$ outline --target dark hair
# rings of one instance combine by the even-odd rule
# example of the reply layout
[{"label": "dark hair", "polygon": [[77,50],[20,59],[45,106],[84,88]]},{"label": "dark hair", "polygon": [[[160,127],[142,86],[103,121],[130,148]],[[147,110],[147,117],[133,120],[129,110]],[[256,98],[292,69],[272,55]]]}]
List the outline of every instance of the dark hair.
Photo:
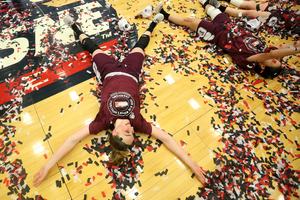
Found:
[{"label": "dark hair", "polygon": [[255,71],[263,77],[266,78],[270,78],[272,79],[276,77],[281,74],[282,74],[283,70],[284,70],[281,66],[279,67],[275,67],[265,66],[265,69],[261,69],[260,63],[259,65],[258,63],[255,69]]},{"label": "dark hair", "polygon": [[109,134],[108,139],[112,147],[112,151],[110,155],[110,162],[117,165],[122,163],[126,157],[127,157],[129,153],[128,149],[130,145],[128,145],[123,142],[122,143],[122,138],[120,138],[118,134],[115,136],[114,136],[111,134]]}]

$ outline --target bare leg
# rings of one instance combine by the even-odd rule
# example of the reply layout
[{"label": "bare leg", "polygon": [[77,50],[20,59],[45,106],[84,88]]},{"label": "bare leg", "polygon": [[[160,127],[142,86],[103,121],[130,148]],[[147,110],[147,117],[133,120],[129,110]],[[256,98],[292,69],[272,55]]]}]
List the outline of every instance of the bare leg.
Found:
[{"label": "bare leg", "polygon": [[238,17],[242,17],[246,16],[253,17],[258,17],[260,16],[264,18],[269,16],[269,13],[267,12],[258,11],[254,10],[246,10],[236,9],[228,7],[227,7],[225,11],[225,13],[226,13],[231,16]]},{"label": "bare leg", "polygon": [[260,11],[262,11],[263,12],[268,5],[268,2],[260,2],[256,3],[255,1],[245,1],[241,4],[240,8],[246,9],[249,10],[256,10],[257,3],[258,4],[259,4]]},{"label": "bare leg", "polygon": [[191,30],[196,31],[197,28],[199,23],[201,22],[201,19],[191,18],[185,18],[175,15],[167,13],[163,8],[163,2],[160,2],[155,9],[155,13],[160,13],[164,15],[164,19],[167,20],[168,20],[178,25],[185,26],[189,27]]},{"label": "bare leg", "polygon": [[201,19],[191,18],[187,17],[189,18],[184,18],[179,16],[173,15],[171,14],[168,19],[170,21],[178,25],[186,26],[190,28],[191,30],[196,31],[196,30],[198,26],[201,21]]}]

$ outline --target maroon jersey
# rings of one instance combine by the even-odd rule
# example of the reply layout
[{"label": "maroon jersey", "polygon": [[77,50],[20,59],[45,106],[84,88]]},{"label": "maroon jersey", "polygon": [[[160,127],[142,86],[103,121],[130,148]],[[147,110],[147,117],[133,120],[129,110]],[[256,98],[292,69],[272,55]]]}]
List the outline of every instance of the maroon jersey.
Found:
[{"label": "maroon jersey", "polygon": [[265,10],[266,12],[270,12],[269,16],[264,24],[269,32],[273,34],[279,34],[285,36],[289,36],[297,38],[299,38],[300,32],[300,27],[299,29],[300,23],[300,19],[299,10],[295,10],[287,8],[281,7],[275,5],[271,5],[271,3],[269,3]]},{"label": "maroon jersey", "polygon": [[[139,87],[137,81],[138,80],[128,73],[125,72],[120,75],[113,72],[106,73],[103,68],[107,66],[110,70],[113,65],[109,65],[105,64],[108,60],[112,63],[114,63],[110,57],[104,54],[101,54],[94,57],[94,62],[100,64],[96,66],[98,69],[94,68],[96,74],[100,74],[106,78],[101,78],[103,81],[103,85],[101,93],[101,103],[100,110],[97,115],[93,122],[89,125],[89,130],[91,134],[95,134],[107,129],[112,128],[114,124],[117,119],[129,119],[131,124],[136,132],[144,133],[150,135],[152,131],[152,125],[146,121],[140,113],[140,108]],[[135,59],[136,63],[140,63],[140,67],[139,72],[141,69],[143,60],[143,56],[136,54],[131,54],[122,62],[120,66],[115,68],[118,72],[122,68],[134,70],[132,69],[136,69],[130,65],[130,60]],[[115,64],[118,65],[117,61]]]},{"label": "maroon jersey", "polygon": [[260,40],[249,33],[242,33],[238,36],[230,36],[230,30],[223,28],[225,24],[230,23],[230,18],[225,13],[221,13],[216,16],[212,22],[205,20],[201,20],[196,31],[199,37],[204,41],[217,44],[221,48],[225,50],[231,56],[233,61],[239,66],[244,69],[248,69],[253,70],[257,64],[254,62],[248,62],[246,59],[249,57],[258,53],[263,53],[266,47]]},{"label": "maroon jersey", "polygon": [[[237,37],[230,38],[230,41],[227,37],[227,36],[226,32],[225,34],[221,34],[220,38],[217,43],[219,47],[227,51],[228,53],[231,57],[234,63],[235,63],[239,66],[244,69],[251,69],[249,70],[255,69],[256,63],[254,62],[249,62],[248,63],[247,58],[253,55],[264,52],[265,46],[261,41],[252,35],[250,34],[243,34]],[[229,32],[228,30],[227,33]]]}]

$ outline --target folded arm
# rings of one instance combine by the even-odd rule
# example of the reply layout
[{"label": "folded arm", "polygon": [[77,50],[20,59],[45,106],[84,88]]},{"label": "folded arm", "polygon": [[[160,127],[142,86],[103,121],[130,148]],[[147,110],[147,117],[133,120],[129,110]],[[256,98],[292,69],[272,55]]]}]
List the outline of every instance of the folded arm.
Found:
[{"label": "folded arm", "polygon": [[188,165],[195,174],[200,181],[204,184],[205,182],[205,178],[204,173],[198,164],[193,161],[175,140],[174,138],[162,130],[154,126],[152,126],[152,136],[155,137],[163,142],[169,150],[175,154],[178,157],[187,165]]},{"label": "folded arm", "polygon": [[71,151],[76,144],[81,140],[85,138],[90,134],[89,131],[89,125],[84,126],[84,127],[77,131],[65,140],[63,144],[62,144],[48,161],[34,176],[34,180],[33,182],[35,187],[38,187],[45,178],[51,168],[60,160],[70,151]]}]

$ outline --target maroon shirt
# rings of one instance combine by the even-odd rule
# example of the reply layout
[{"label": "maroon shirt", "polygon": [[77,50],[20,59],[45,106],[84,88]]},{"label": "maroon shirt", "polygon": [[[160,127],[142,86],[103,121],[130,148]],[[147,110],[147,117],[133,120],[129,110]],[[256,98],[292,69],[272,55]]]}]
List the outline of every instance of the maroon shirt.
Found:
[{"label": "maroon shirt", "polygon": [[98,133],[103,130],[106,130],[112,127],[117,119],[129,119],[131,124],[136,132],[144,133],[150,135],[152,131],[152,125],[146,121],[140,113],[140,107],[139,88],[137,82],[133,78],[123,75],[115,75],[104,79],[103,86],[101,93],[101,103],[100,110],[97,115],[95,119],[90,123],[89,128],[90,134],[94,134]]},{"label": "maroon shirt", "polygon": [[256,64],[255,62],[251,62],[247,61],[247,58],[253,55],[264,52],[265,46],[261,41],[252,35],[251,34],[247,34],[245,33],[237,37],[233,38],[231,38],[229,42],[227,35],[228,31],[223,30],[225,31],[224,32],[219,34],[221,36],[220,37],[217,43],[219,47],[227,51],[228,53],[231,57],[234,63],[235,63],[240,67],[244,69],[249,69],[251,70],[255,68]]},{"label": "maroon shirt", "polygon": [[[247,58],[251,56],[259,53],[263,53],[267,47],[266,45],[261,42],[258,38],[249,33],[242,33],[238,36],[231,36],[228,38],[229,33],[230,35],[230,30],[222,28],[225,24],[230,23],[231,19],[225,13],[221,13],[216,16],[212,22],[205,20],[201,20],[198,26],[196,31],[199,37],[203,40],[208,42],[217,44],[221,48],[225,50],[232,58],[233,62],[237,64],[240,67],[244,69],[253,70],[256,66],[256,62],[248,62]],[[273,49],[278,49],[275,47],[270,47]]]}]

